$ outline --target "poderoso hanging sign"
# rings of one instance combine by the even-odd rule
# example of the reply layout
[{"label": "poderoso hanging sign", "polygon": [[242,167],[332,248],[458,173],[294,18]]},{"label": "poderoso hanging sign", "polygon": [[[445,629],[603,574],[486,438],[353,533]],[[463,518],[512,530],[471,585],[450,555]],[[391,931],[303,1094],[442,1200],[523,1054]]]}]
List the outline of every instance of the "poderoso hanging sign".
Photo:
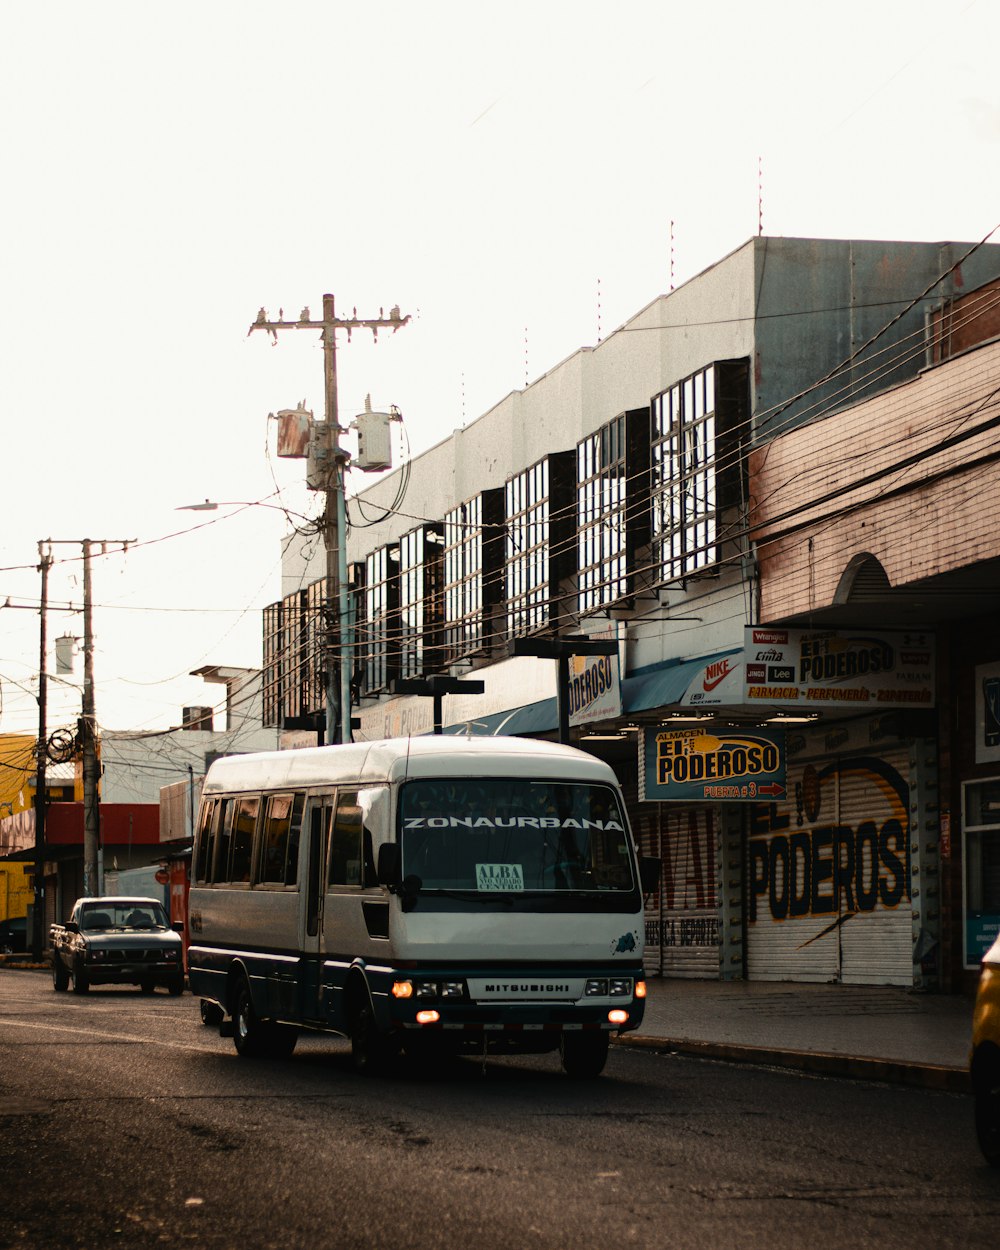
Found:
[{"label": "poderoso hanging sign", "polygon": [[745,801],[761,798],[776,799],[785,793],[784,733],[780,730],[724,731],[709,733],[699,729],[644,731],[640,736],[640,799],[646,801],[679,800]]}]

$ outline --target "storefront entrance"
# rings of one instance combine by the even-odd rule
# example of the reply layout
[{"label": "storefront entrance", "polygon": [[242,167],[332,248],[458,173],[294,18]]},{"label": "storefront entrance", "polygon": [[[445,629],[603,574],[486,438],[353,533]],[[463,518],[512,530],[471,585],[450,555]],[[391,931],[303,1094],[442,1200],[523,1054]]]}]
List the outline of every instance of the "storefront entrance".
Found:
[{"label": "storefront entrance", "polygon": [[869,748],[861,739],[859,749],[836,752],[836,735],[813,731],[789,746],[786,793],[782,801],[750,807],[746,863],[747,979],[910,985],[914,984],[909,823],[910,801],[909,750],[901,745]]}]

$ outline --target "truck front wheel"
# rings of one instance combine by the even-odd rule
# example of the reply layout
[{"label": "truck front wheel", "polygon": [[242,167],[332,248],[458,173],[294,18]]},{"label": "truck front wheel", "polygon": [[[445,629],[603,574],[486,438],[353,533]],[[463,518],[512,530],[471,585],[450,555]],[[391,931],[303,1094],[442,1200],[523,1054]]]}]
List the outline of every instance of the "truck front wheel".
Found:
[{"label": "truck front wheel", "polygon": [[78,965],[74,965],[73,971],[70,975],[72,983],[72,989],[74,993],[79,995],[86,994],[90,988],[90,982],[87,974],[80,969]]},{"label": "truck front wheel", "polygon": [[58,957],[54,955],[52,961],[52,969],[53,987],[55,991],[62,992],[68,990],[69,980],[69,974],[62,962]]}]

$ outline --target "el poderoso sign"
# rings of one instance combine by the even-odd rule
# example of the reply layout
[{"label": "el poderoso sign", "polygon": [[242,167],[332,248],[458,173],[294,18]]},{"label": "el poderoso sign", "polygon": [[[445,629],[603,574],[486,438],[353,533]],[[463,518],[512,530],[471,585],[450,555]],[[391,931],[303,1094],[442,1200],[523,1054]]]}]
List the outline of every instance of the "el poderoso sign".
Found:
[{"label": "el poderoso sign", "polygon": [[784,735],[782,731],[755,729],[746,732],[720,729],[710,733],[700,729],[645,730],[640,737],[640,799],[647,801],[679,800],[742,801],[777,798],[785,794]]},{"label": "el poderoso sign", "polygon": [[824,707],[846,706],[877,711],[893,708],[933,707],[935,698],[935,653],[933,636],[925,632],[839,631],[812,631],[754,626],[745,628],[743,701],[749,705],[790,706],[817,711]]}]

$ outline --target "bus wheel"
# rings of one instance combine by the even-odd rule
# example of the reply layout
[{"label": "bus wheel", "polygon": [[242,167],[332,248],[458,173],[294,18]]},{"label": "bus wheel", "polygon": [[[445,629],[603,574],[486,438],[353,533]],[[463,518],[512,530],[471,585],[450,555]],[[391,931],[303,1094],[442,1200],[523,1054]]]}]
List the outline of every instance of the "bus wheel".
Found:
[{"label": "bus wheel", "polygon": [[234,1042],[237,1052],[244,1057],[259,1057],[266,1053],[265,1040],[265,1026],[259,1019],[254,1009],[249,985],[244,979],[239,988],[234,1016]]},{"label": "bus wheel", "polygon": [[382,1074],[387,1067],[392,1056],[392,1049],[389,1042],[378,1029],[370,1003],[366,1002],[357,1008],[352,1020],[350,1035],[353,1062],[357,1072],[364,1075],[373,1076]]},{"label": "bus wheel", "polygon": [[234,1020],[234,1041],[237,1052],[242,1056],[277,1059],[290,1057],[297,1043],[298,1029],[293,1026],[260,1019],[254,1010],[248,983],[244,980],[240,988]]},{"label": "bus wheel", "polygon": [[599,1032],[563,1032],[560,1047],[563,1070],[571,1079],[593,1079],[600,1075],[605,1066],[609,1047],[609,1033],[603,1030]]}]

